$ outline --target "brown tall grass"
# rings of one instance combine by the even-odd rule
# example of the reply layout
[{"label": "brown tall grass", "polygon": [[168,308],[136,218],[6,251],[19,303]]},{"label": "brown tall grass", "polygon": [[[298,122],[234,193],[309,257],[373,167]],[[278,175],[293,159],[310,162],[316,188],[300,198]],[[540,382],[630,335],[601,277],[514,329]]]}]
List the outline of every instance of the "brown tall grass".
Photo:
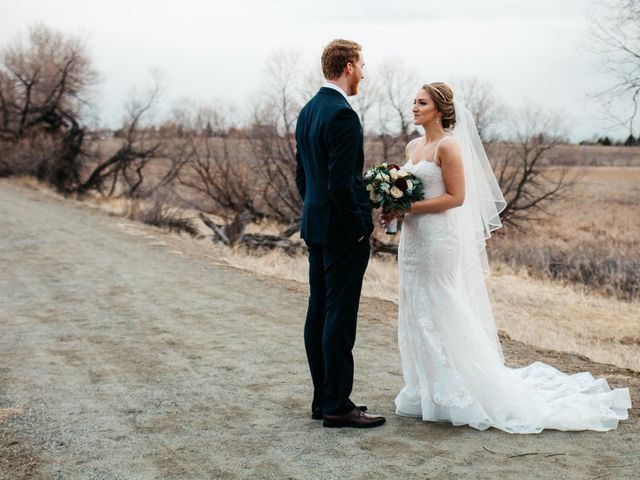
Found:
[{"label": "brown tall grass", "polygon": [[489,242],[489,252],[493,262],[506,265],[519,272],[543,279],[554,279],[581,285],[592,291],[626,300],[638,300],[640,296],[640,167],[587,167],[578,169],[582,175],[570,198],[551,206],[546,217],[529,225],[525,233],[506,229]]},{"label": "brown tall grass", "polygon": [[[606,167],[640,167],[640,147],[609,146],[591,145],[582,145],[560,144],[545,153],[541,163],[545,166],[562,166],[593,167],[597,166]],[[508,149],[512,148],[509,143],[502,142],[498,142],[490,145],[488,149],[489,155],[495,154],[499,157],[503,156]]]}]

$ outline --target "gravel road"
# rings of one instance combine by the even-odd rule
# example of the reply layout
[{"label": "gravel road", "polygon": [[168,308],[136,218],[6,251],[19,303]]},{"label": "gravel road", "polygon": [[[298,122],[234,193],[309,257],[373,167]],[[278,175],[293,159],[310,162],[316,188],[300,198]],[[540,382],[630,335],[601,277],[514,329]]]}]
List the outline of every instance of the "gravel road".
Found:
[{"label": "gravel road", "polygon": [[[374,430],[326,429],[309,417],[310,385],[301,338],[306,296],[304,286],[260,277],[221,266],[171,235],[0,179],[0,479],[228,479],[245,478],[286,479],[467,478],[606,479],[638,478],[640,472],[638,408],[612,433],[546,431],[538,435],[516,436],[493,430],[483,432],[441,424],[429,424],[393,415],[393,398],[402,384],[392,304],[372,299],[363,300],[356,350],[356,377],[353,400],[366,403],[373,412],[387,414],[387,425]],[[519,366],[538,358],[568,371],[590,370],[597,375],[606,375],[612,385],[630,386],[635,406],[639,404],[640,376],[629,371],[592,363],[579,356],[542,351],[503,338],[508,363]]]}]

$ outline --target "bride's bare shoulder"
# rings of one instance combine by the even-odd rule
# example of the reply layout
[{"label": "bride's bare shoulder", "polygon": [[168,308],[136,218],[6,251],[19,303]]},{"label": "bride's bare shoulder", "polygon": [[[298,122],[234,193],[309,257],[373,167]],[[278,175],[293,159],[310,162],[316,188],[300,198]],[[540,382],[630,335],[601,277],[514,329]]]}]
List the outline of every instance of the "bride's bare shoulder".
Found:
[{"label": "bride's bare shoulder", "polygon": [[437,154],[439,162],[441,164],[442,160],[446,161],[450,159],[455,159],[460,156],[460,148],[456,140],[452,137],[448,137],[446,140],[441,142],[438,147]]}]

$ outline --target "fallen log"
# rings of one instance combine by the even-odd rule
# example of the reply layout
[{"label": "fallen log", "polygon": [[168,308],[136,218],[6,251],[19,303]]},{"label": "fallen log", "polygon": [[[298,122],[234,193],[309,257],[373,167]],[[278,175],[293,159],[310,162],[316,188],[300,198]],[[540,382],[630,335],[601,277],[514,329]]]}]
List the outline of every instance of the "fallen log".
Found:
[{"label": "fallen log", "polygon": [[298,220],[287,227],[286,229],[279,233],[280,238],[281,237],[288,238],[292,236],[294,234],[300,231],[301,226],[301,222]]},{"label": "fallen log", "polygon": [[[246,233],[239,236],[235,242],[230,241],[230,238],[226,236],[227,227],[221,225],[217,225],[200,212],[199,216],[205,225],[214,232],[214,241],[218,240],[229,246],[238,245],[250,250],[281,250],[290,255],[297,255],[306,254],[307,250],[306,246],[303,241],[293,240],[281,235],[252,234]],[[371,256],[396,258],[398,248],[396,244],[387,243],[380,241],[375,238],[371,238]],[[291,235],[290,231],[284,231],[283,235]]]},{"label": "fallen log", "polygon": [[247,224],[251,221],[252,217],[250,213],[245,211],[236,214],[230,223],[223,225],[219,225],[215,223],[201,212],[199,213],[199,217],[206,226],[213,231],[218,240],[222,241],[225,245],[233,246],[242,242],[244,234]]},{"label": "fallen log", "polygon": [[398,250],[398,244],[393,244],[387,243],[380,241],[373,236],[370,241],[371,243],[371,256],[380,256],[382,257],[387,256],[397,258]]},{"label": "fallen log", "polygon": [[224,244],[229,245],[230,243],[227,237],[224,232],[224,227],[218,225],[213,222],[202,213],[199,213],[199,217],[202,221],[208,228],[212,230],[219,240],[221,240]]},{"label": "fallen log", "polygon": [[274,235],[252,234],[245,234],[241,240],[240,245],[250,250],[262,249],[271,250],[279,249],[284,251],[290,255],[304,254],[308,250],[303,242],[289,239]]}]

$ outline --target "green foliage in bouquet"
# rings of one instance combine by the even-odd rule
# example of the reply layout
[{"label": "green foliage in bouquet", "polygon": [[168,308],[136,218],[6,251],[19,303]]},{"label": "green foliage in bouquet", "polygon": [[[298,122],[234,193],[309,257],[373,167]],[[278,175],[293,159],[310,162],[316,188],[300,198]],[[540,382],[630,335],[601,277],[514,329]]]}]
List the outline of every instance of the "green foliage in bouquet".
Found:
[{"label": "green foliage in bouquet", "polygon": [[422,181],[400,166],[393,164],[389,164],[385,162],[370,169],[365,173],[364,178],[370,201],[373,208],[382,208],[383,214],[391,214],[397,212],[409,210],[411,203],[423,199],[423,186]]}]

